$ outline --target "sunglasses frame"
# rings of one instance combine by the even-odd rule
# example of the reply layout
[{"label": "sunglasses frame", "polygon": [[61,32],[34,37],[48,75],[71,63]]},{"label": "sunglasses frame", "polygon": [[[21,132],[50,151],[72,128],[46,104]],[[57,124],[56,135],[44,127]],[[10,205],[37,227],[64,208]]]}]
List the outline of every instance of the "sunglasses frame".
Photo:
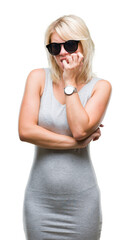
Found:
[{"label": "sunglasses frame", "polygon": [[[61,45],[63,45],[65,50],[69,53],[74,53],[78,48],[78,43],[81,41],[79,40],[70,40],[60,43],[53,42],[46,45],[46,47],[48,50],[50,54],[54,56],[59,55],[59,54],[61,50]],[[77,47],[76,45],[77,48],[74,50],[68,50],[67,44],[69,43],[72,42],[77,43]],[[54,54],[50,51],[50,47],[53,45],[55,44],[59,49],[56,49],[59,51],[55,54]]]}]

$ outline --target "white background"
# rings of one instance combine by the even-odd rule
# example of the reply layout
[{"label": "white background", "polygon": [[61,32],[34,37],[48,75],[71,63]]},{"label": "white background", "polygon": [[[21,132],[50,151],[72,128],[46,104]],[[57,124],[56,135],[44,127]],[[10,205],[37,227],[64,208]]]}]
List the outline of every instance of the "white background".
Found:
[{"label": "white background", "polygon": [[104,0],[79,1],[71,0],[58,1],[28,0],[19,1],[14,0],[10,1],[4,1],[0,5],[0,99],[0,121],[0,150],[1,159],[0,164],[0,213],[1,239],[25,240],[22,222],[22,208],[24,191],[33,159],[34,145],[19,140],[18,133],[18,116],[27,76],[32,69],[46,67],[48,66],[44,45],[44,34],[47,27],[53,20],[65,14],[75,14],[84,19],[90,31],[93,40],[95,44],[95,55],[93,63],[93,69],[97,76],[101,77],[111,82],[113,90],[111,98],[106,115],[103,121],[104,125],[101,138],[97,141],[91,143],[91,155],[101,192],[102,200],[103,221],[102,240],[125,240],[130,239],[129,223],[130,221],[130,199],[129,192],[130,176],[129,131],[129,127],[130,119],[128,103],[130,102],[130,69],[129,63],[130,55],[130,26],[129,1],[111,0],[108,1]]}]

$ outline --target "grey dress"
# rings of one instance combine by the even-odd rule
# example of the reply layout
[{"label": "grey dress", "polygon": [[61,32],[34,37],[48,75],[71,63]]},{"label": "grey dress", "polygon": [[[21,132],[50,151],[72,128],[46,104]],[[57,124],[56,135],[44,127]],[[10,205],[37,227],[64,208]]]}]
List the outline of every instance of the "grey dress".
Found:
[{"label": "grey dress", "polygon": [[[60,150],[48,149],[37,146],[35,146],[35,150],[34,159],[25,191],[23,210],[23,222],[25,234],[27,240],[96,240],[100,239],[101,226],[102,220],[102,215],[100,197],[100,191],[92,164],[88,144],[88,146],[82,149],[76,149]],[[41,99],[39,113],[38,125],[56,133],[72,136],[72,134],[67,121],[66,106],[59,103],[54,96],[51,77],[49,68],[45,68],[46,73],[45,86]],[[101,79],[97,78],[93,78],[78,92],[82,105],[84,106],[90,97],[93,88],[96,82]]]}]

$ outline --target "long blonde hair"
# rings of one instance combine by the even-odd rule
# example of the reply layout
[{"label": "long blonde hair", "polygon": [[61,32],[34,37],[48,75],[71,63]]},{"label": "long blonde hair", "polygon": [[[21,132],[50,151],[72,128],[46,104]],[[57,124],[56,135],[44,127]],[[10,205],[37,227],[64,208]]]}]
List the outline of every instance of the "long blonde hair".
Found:
[{"label": "long blonde hair", "polygon": [[[72,39],[76,40],[80,40],[82,47],[83,51],[84,59],[82,70],[78,76],[76,80],[82,83],[86,82],[87,83],[95,74],[92,73],[92,60],[94,52],[95,47],[91,37],[88,29],[85,23],[80,17],[73,15],[64,15],[56,20],[50,24],[46,31],[45,36],[45,45],[51,43],[51,37],[52,33],[56,32],[64,41]],[[61,74],[60,69],[55,60],[54,56],[53,56],[47,52],[47,55],[50,67],[51,67],[51,75],[53,82],[58,83],[61,77]]]}]

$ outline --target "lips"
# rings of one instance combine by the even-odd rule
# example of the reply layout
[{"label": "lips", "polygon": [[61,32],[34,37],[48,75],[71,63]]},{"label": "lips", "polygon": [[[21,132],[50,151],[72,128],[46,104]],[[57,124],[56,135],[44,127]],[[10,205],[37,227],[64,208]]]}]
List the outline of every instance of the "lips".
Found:
[{"label": "lips", "polygon": [[65,57],[60,59],[61,63],[63,63],[63,59],[64,61],[65,59],[68,64],[69,62],[67,58],[68,57]]},{"label": "lips", "polygon": [[64,58],[61,58],[60,61],[63,62],[63,60],[66,60],[65,56]]}]

